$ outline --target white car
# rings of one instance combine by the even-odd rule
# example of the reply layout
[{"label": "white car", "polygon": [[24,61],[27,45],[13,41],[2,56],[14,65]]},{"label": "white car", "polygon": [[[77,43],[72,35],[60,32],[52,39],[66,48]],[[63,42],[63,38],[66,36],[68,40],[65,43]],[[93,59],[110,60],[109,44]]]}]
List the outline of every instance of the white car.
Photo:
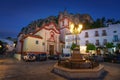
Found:
[{"label": "white car", "polygon": [[36,60],[36,56],[33,54],[29,53],[25,55],[24,54],[23,59],[25,61],[35,61]]}]

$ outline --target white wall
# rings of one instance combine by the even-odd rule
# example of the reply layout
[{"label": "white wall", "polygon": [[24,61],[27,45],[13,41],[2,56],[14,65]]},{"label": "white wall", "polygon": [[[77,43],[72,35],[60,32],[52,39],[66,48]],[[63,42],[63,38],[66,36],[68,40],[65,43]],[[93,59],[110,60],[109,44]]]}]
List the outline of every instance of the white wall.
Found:
[{"label": "white wall", "polygon": [[20,40],[22,39],[23,34],[21,34],[18,38],[16,48],[17,53],[21,52],[21,44]]},{"label": "white wall", "polygon": [[[91,29],[87,30],[83,30],[79,35],[80,39],[79,42],[80,46],[85,46],[86,44],[86,40],[90,41],[88,42],[91,43],[95,44],[97,39],[98,41],[99,39],[100,45],[104,45],[103,44],[104,39],[107,39],[107,42],[112,42],[115,44],[119,42],[120,44],[120,24],[115,24],[113,25],[109,25],[109,27],[101,28]],[[74,38],[73,35],[66,35],[65,38],[65,45],[66,47],[71,45],[72,44],[74,39],[72,38]],[[113,42],[113,38],[114,35],[118,35],[119,41],[117,42]],[[102,31],[105,30],[106,30],[107,36],[102,36]],[[95,31],[98,31],[99,36],[95,37]],[[89,37],[85,37],[85,32],[88,32]],[[116,33],[113,32],[116,31]]]},{"label": "white wall", "polygon": [[[23,48],[23,52],[43,52],[42,40],[37,38],[29,37],[27,37],[24,41]],[[36,41],[38,41],[38,44],[36,44]]]},{"label": "white wall", "polygon": [[[100,45],[103,45],[103,41],[104,39],[108,39],[108,41],[109,41],[108,37],[109,39],[109,36],[102,36],[102,30],[106,30],[106,34],[107,32],[107,28],[99,28],[97,29],[91,29],[82,31],[79,35],[80,39],[80,45],[85,46],[86,42],[86,40],[90,41],[88,42],[91,43],[95,44],[97,39],[98,41],[99,39]],[[95,31],[98,31],[99,36],[95,37]],[[89,37],[85,37],[85,32],[88,32]]]},{"label": "white wall", "polygon": [[[51,24],[47,26],[45,26],[45,28],[44,28],[35,34],[35,35],[38,35],[41,36],[43,39],[42,39],[42,43],[45,43],[45,45],[43,46],[43,50],[45,52],[49,51],[49,47],[48,46],[49,46],[48,41],[50,39],[51,35],[50,32],[54,32],[54,40],[55,40],[55,42],[58,44],[55,44],[55,51],[58,51],[59,52],[60,49],[59,49],[60,44],[59,45],[60,41],[59,41],[59,36],[60,36],[59,31],[56,29],[55,25]],[[45,29],[46,28],[46,29]],[[48,30],[47,30],[48,29]]]}]

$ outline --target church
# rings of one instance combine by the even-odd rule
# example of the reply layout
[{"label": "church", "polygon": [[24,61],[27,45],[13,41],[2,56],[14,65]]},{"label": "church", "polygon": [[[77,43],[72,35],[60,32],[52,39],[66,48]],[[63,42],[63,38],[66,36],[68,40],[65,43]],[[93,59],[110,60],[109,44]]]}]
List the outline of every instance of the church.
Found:
[{"label": "church", "polygon": [[[78,14],[74,15],[69,13],[65,10],[64,12],[60,12],[58,18],[52,17],[46,18],[48,19],[41,20],[38,22],[36,22],[36,23],[26,27],[19,33],[18,37],[17,44],[16,48],[17,54],[14,55],[17,56],[19,59],[22,54],[31,53],[37,54],[44,53],[51,55],[60,54],[62,53],[62,50],[65,46],[65,35],[71,32],[69,30],[69,25],[74,22],[74,23],[78,23],[83,22],[86,20],[90,21],[91,23],[92,19],[90,16],[86,15],[82,15]],[[36,24],[38,23],[42,23],[42,25]],[[82,22],[81,20],[82,17]]]}]

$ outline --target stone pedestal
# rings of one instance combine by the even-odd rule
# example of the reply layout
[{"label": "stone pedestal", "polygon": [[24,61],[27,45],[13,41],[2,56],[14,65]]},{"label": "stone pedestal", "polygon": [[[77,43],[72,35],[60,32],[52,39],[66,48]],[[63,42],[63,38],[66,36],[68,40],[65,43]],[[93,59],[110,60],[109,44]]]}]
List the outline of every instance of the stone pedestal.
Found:
[{"label": "stone pedestal", "polygon": [[[59,64],[55,64],[53,70],[54,72],[60,75],[69,79],[73,79],[76,78],[74,79],[79,78],[77,79],[85,78],[97,78],[101,77],[103,72],[104,72],[104,66],[102,65],[100,65],[92,69],[71,69],[59,66],[57,65]],[[91,79],[91,80],[92,80],[93,79]]]},{"label": "stone pedestal", "polygon": [[81,56],[80,51],[78,47],[74,49],[70,59],[65,61],[61,61],[60,63],[56,63],[53,68],[53,71],[56,73],[69,79],[73,79],[71,78],[75,79],[79,78],[77,79],[86,78],[99,78],[102,74],[104,71],[104,66],[102,65],[97,64],[94,62],[87,60],[83,59],[82,54]]},{"label": "stone pedestal", "polygon": [[80,51],[79,47],[76,47],[73,51],[72,55],[71,56],[70,61],[83,61],[83,58],[81,54],[80,55]]}]

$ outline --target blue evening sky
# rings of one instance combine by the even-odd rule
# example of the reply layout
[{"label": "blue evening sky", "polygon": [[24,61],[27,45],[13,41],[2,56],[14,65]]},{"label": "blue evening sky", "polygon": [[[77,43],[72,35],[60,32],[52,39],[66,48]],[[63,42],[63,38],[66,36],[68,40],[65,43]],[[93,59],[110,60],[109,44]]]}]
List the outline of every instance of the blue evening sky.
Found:
[{"label": "blue evening sky", "polygon": [[0,0],[0,38],[3,37],[16,37],[20,31],[22,27],[27,26],[31,21],[36,20],[40,18],[45,18],[52,15],[55,16],[56,16],[60,13],[58,12],[64,11],[65,7],[69,13],[74,13],[74,14],[78,13],[82,14],[86,13],[91,15],[94,20],[97,18],[105,17],[108,18],[115,18],[116,20],[120,20],[120,0]]}]

